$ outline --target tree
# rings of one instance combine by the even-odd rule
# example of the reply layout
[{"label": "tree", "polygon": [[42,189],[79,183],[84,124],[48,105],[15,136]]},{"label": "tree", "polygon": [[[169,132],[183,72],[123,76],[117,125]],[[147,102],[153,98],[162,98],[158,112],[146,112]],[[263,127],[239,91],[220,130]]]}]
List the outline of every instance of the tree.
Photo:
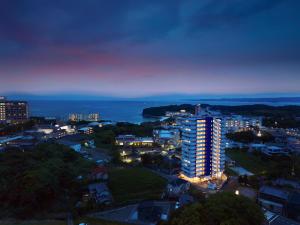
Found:
[{"label": "tree", "polygon": [[219,193],[209,197],[205,203],[201,204],[198,203],[187,206],[180,210],[175,212],[171,217],[170,221],[164,224],[169,225],[203,225],[241,225],[239,224],[248,225],[258,225],[263,223],[264,219],[263,214],[258,205],[257,205],[249,199],[245,197],[235,195],[231,193]]},{"label": "tree", "polygon": [[228,139],[230,139],[237,142],[248,143],[250,143],[254,141],[255,137],[254,133],[251,131],[239,131],[241,132],[229,133],[226,135]]},{"label": "tree", "polygon": [[212,224],[210,220],[211,220],[206,212],[206,210],[203,205],[202,205],[198,203],[185,207],[171,217],[170,221],[165,224],[168,225],[207,225]]},{"label": "tree", "polygon": [[64,201],[66,190],[71,196],[75,198],[78,191],[81,188],[80,181],[76,178],[80,175],[84,175],[88,173],[92,166],[91,162],[83,158],[76,152],[64,146],[56,144],[43,144],[38,146],[33,150],[24,152],[15,150],[11,150],[0,154],[0,216],[5,216],[28,217],[44,211],[50,212],[53,206]]}]

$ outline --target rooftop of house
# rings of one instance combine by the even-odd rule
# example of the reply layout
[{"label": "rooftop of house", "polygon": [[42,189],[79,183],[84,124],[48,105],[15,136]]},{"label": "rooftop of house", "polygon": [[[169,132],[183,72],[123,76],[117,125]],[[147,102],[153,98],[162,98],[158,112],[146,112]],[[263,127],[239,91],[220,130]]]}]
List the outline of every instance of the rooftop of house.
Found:
[{"label": "rooftop of house", "polygon": [[126,135],[119,135],[115,138],[118,139],[127,140],[130,139],[128,140],[133,139],[137,138],[136,137],[135,135],[128,134]]},{"label": "rooftop of house", "polygon": [[134,140],[142,142],[146,143],[150,143],[153,142],[153,138],[151,137],[139,137]]},{"label": "rooftop of house", "polygon": [[15,136],[8,136],[0,137],[0,144],[1,144],[11,141],[21,139],[25,136],[19,135]]},{"label": "rooftop of house", "polygon": [[162,220],[160,219],[166,220],[169,215],[171,211],[174,207],[172,203],[171,205],[170,202],[150,201],[144,201],[140,203],[137,208],[138,214],[138,219],[141,221],[158,222],[156,221]]},{"label": "rooftop of house", "polygon": [[85,126],[80,128],[79,127],[78,131],[88,131],[92,129],[91,127]]},{"label": "rooftop of house", "polygon": [[58,142],[57,143],[68,146],[80,145],[82,143],[68,140],[60,139],[56,141]]},{"label": "rooftop of house", "polygon": [[40,129],[54,129],[54,126],[50,124],[40,124],[35,126],[37,127],[35,128]]},{"label": "rooftop of house", "polygon": [[300,225],[300,223],[299,223],[295,221],[282,216],[276,215],[274,217],[270,219],[269,224],[270,225]]},{"label": "rooftop of house", "polygon": [[109,192],[109,190],[106,184],[104,183],[93,183],[91,184],[90,185],[89,183],[88,188],[90,192],[94,192],[96,191],[98,193],[105,192],[105,191]]},{"label": "rooftop of house", "polygon": [[103,173],[107,173],[107,169],[103,166],[97,166],[93,168],[91,172],[93,174]]},{"label": "rooftop of house", "polygon": [[137,137],[134,135],[120,135],[115,138],[117,142],[118,141],[122,141],[133,142],[138,142],[151,143],[153,142],[153,138],[151,137]]},{"label": "rooftop of house", "polygon": [[274,196],[282,199],[287,200],[289,199],[289,192],[286,191],[281,189],[269,186],[265,186],[267,185],[263,186],[262,186],[259,191],[261,193]]},{"label": "rooftop of house", "polygon": [[267,146],[267,149],[272,150],[282,150],[282,147],[276,146],[272,146],[274,145],[270,146]]},{"label": "rooftop of house", "polygon": [[159,138],[163,138],[167,139],[168,138],[172,138],[174,135],[175,131],[173,130],[158,130],[154,131],[159,135]]},{"label": "rooftop of house", "polygon": [[266,145],[264,144],[253,143],[255,144],[251,144],[251,147],[257,148],[262,147],[266,147]]},{"label": "rooftop of house", "polygon": [[96,122],[92,122],[87,125],[89,126],[99,126],[101,123],[94,121]]}]

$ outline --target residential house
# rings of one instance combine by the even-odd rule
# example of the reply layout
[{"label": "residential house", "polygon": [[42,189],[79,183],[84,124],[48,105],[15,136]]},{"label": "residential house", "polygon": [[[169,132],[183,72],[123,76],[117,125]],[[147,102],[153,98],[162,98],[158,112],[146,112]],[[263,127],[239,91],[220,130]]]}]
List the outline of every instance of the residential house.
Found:
[{"label": "residential house", "polygon": [[91,198],[98,204],[103,204],[107,205],[112,203],[113,199],[112,200],[112,196],[106,184],[104,183],[92,183],[94,184],[89,184],[88,187],[90,198]]},{"label": "residential house", "polygon": [[90,136],[78,134],[73,134],[75,135],[68,135],[61,138],[56,141],[57,143],[65,145],[73,149],[77,152],[81,152],[83,146],[90,148],[95,148],[94,138],[93,140]]},{"label": "residential house", "polygon": [[282,147],[276,146],[266,146],[266,147],[262,149],[262,153],[269,156],[287,155],[288,154],[288,150]]},{"label": "residential house", "polygon": [[115,141],[116,143],[116,145],[123,146],[127,146],[144,147],[149,147],[153,146],[154,140],[153,142],[153,138],[149,137],[137,137],[134,135],[128,134],[130,135],[121,135],[117,136]]},{"label": "residential house", "polygon": [[89,175],[89,179],[92,180],[107,180],[108,178],[108,174],[107,169],[103,166],[97,165],[99,166],[94,167]]},{"label": "residential house", "polygon": [[167,196],[170,197],[178,197],[182,194],[186,193],[189,189],[190,188],[190,184],[189,182],[179,178],[173,180],[167,184],[166,193]]},{"label": "residential house", "polygon": [[82,128],[81,126],[78,130],[78,133],[83,134],[84,134],[88,135],[93,133],[93,128],[88,126],[83,126]]},{"label": "residential house", "polygon": [[180,146],[180,131],[177,129],[155,129],[157,130],[153,130],[153,134],[154,142],[158,143],[160,145],[165,148],[176,148]]},{"label": "residential house", "polygon": [[130,222],[136,221],[135,222],[135,223],[142,224],[156,224],[160,221],[167,221],[169,218],[171,213],[174,209],[174,205],[173,204],[169,202],[151,201],[145,201],[140,203],[139,203],[136,210],[133,214]]},{"label": "residential house", "polygon": [[289,192],[288,192],[284,190],[269,186],[263,186],[259,189],[258,198],[258,203],[263,207],[269,210],[278,214],[284,215],[286,212],[286,208],[289,197]]}]

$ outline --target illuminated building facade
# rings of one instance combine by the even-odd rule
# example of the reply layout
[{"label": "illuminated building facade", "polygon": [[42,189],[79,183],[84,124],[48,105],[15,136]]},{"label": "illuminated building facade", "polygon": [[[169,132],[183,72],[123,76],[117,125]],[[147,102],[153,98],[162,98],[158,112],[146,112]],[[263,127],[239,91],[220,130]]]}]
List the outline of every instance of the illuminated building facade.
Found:
[{"label": "illuminated building facade", "polygon": [[74,122],[85,121],[92,122],[96,122],[100,120],[100,116],[99,113],[82,114],[78,113],[73,113],[69,115],[69,120]]},{"label": "illuminated building facade", "polygon": [[261,128],[262,126],[262,118],[258,117],[250,117],[236,116],[232,116],[230,117],[226,117],[224,118],[225,122],[224,123],[226,128],[228,132],[235,132],[241,130],[248,130],[254,127],[258,127]]},{"label": "illuminated building facade", "polygon": [[0,122],[3,123],[20,123],[24,122],[28,120],[28,106],[27,102],[23,101],[11,101],[4,99],[6,98],[1,97],[0,100]]},{"label": "illuminated building facade", "polygon": [[194,178],[198,177],[203,178],[209,178],[220,177],[223,173],[225,166],[225,149],[223,143],[224,132],[224,128],[222,119],[210,116],[209,114],[200,112],[198,108],[196,109],[197,114],[188,118],[184,122],[182,132],[182,171],[184,175],[190,178]]}]

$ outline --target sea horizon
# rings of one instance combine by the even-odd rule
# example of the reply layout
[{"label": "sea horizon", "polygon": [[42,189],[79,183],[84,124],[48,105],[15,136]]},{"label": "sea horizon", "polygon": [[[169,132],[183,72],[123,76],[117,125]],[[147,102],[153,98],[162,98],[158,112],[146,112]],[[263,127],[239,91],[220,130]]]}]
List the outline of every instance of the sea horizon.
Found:
[{"label": "sea horizon", "polygon": [[30,116],[55,117],[65,121],[70,113],[100,113],[100,120],[109,120],[119,122],[125,122],[138,123],[157,120],[157,118],[143,118],[142,112],[144,108],[161,106],[175,104],[193,104],[200,103],[214,105],[227,105],[231,106],[244,105],[262,104],[274,106],[300,105],[300,98],[296,101],[287,101],[287,99],[280,101],[269,101],[265,98],[260,100],[254,101],[254,98],[250,101],[246,101],[246,98],[239,101],[236,99],[222,99],[176,100],[152,100],[154,101],[146,100],[28,100],[29,106],[29,112]]}]

